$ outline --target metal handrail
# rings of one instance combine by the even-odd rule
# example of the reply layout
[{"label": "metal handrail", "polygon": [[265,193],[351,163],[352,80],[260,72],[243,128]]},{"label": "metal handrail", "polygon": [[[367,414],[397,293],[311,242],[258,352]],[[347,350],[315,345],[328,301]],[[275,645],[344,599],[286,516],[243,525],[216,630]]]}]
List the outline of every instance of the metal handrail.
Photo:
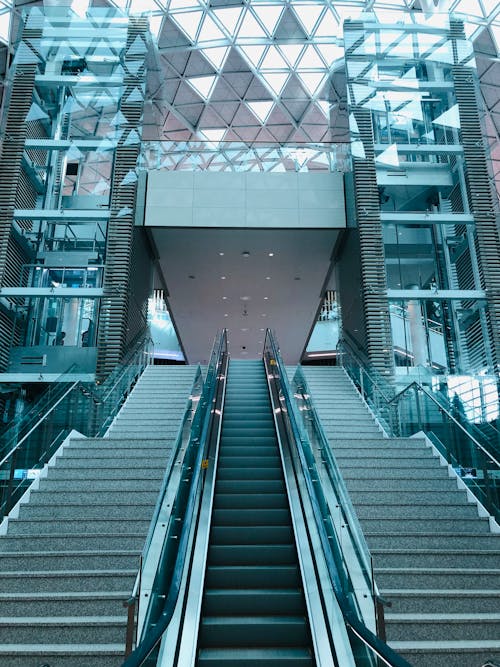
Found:
[{"label": "metal handrail", "polygon": [[43,415],[35,424],[17,443],[4,457],[0,462],[0,467],[5,464],[22,444],[31,434],[55,409],[74,388],[78,385],[80,381],[75,381],[63,394]]},{"label": "metal handrail", "polygon": [[[350,352],[362,372],[366,374],[377,388],[385,402],[389,406],[398,402],[401,397],[411,389],[414,388],[418,391],[423,393],[437,405],[440,411],[456,424],[461,431],[496,465],[500,468],[500,462],[460,423],[442,403],[433,396],[433,394],[417,381],[413,381],[391,398],[388,398],[378,382],[374,380],[370,373],[354,351],[349,343],[347,343]],[[340,343],[339,347],[347,342],[343,339]]]},{"label": "metal handrail", "polygon": [[220,336],[218,345],[214,345],[209,370],[213,370],[214,382],[207,384],[208,394],[205,404],[205,413],[193,475],[191,481],[181,534],[172,576],[161,615],[154,627],[145,638],[123,662],[122,667],[140,667],[158,644],[172,619],[180,592],[181,584],[187,557],[187,550],[191,532],[195,518],[195,513],[200,482],[204,473],[203,463],[214,425],[214,416],[221,420],[221,413],[217,414],[215,407],[226,377],[227,357],[227,333],[224,329]]},{"label": "metal handrail", "polygon": [[447,418],[454,422],[458,427],[474,444],[480,450],[490,459],[490,461],[500,468],[500,463],[476,438],[468,432],[466,428],[447,410],[442,405],[428,390],[417,382],[414,381],[392,399],[389,403],[392,403],[395,399],[400,397],[410,389],[414,388],[418,391],[423,393],[435,403],[441,412],[447,416]]},{"label": "metal handrail", "polygon": [[[309,399],[305,399],[309,406],[309,410],[312,417],[316,432],[321,441],[322,453],[327,459],[327,466],[329,477],[333,470],[336,474],[334,480],[330,477],[333,484],[342,501],[341,508],[347,519],[347,523],[353,526],[352,533],[357,544],[357,549],[364,562],[367,571],[372,571],[371,554],[368,562],[365,555],[370,552],[361,527],[347,490],[345,483],[340,473],[338,465],[332,452],[322,426],[315,406]],[[299,365],[294,377],[294,381],[300,386],[295,377],[299,375],[302,386],[301,391],[304,397],[304,389],[306,395],[310,396],[309,388],[305,377],[302,370]]]},{"label": "metal handrail", "polygon": [[[370,649],[389,667],[411,667],[407,661],[399,655],[369,629],[358,617],[343,589],[329,539],[321,516],[321,512],[314,487],[309,467],[307,463],[301,442],[297,449],[303,475],[314,510],[314,515],[333,589],[346,624],[366,646]],[[283,362],[273,333],[268,329],[266,336],[269,338],[278,370],[278,378],[287,407],[286,414],[290,423],[292,433],[296,434],[296,445],[300,440],[300,430],[297,423],[294,408],[286,382],[286,375]]]}]

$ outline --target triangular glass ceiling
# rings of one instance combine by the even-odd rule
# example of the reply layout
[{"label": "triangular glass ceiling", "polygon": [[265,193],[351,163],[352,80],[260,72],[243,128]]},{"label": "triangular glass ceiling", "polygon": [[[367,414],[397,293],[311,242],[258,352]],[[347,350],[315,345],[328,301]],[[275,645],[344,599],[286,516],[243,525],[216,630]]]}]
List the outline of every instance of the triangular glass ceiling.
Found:
[{"label": "triangular glass ceiling", "polygon": [[199,95],[206,100],[209,98],[213,89],[215,81],[217,77],[214,75],[210,76],[203,76],[187,78],[186,80]]}]

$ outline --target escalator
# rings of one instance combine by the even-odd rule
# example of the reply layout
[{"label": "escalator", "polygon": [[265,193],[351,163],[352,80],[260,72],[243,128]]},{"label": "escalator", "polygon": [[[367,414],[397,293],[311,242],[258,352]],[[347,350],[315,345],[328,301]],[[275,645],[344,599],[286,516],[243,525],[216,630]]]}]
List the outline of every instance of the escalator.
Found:
[{"label": "escalator", "polygon": [[246,667],[260,665],[309,667],[315,665],[310,630],[281,459],[264,368],[262,361],[231,361],[229,366],[216,477],[198,641],[197,664],[201,667],[220,665]]},{"label": "escalator", "polygon": [[[145,553],[132,600],[140,601],[137,626],[132,612],[129,636],[138,635],[137,646],[127,657],[122,667],[290,667],[410,667],[374,633],[374,607],[359,605],[360,597],[373,603],[374,589],[358,544],[352,541],[357,526],[351,525],[338,537],[307,436],[301,429],[278,346],[271,331],[267,332],[262,361],[229,361],[225,330],[216,339],[204,385],[175,488],[166,487],[156,516],[163,517],[149,532],[161,534],[161,542],[151,539],[158,546]],[[341,497],[334,516],[342,503],[342,530],[351,522]],[[355,583],[346,563],[354,562]],[[141,582],[148,581],[148,593],[140,592]]]}]

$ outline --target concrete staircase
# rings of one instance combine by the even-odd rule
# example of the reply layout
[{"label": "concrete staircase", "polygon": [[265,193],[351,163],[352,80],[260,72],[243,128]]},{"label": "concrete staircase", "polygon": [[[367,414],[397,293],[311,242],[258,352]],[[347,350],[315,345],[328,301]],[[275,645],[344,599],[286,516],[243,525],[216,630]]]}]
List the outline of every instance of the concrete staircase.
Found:
[{"label": "concrete staircase", "polygon": [[468,501],[467,492],[458,487],[458,479],[421,439],[385,438],[347,375],[339,367],[304,367],[312,398],[347,486],[373,557],[375,576],[381,595],[392,605],[386,608],[387,639],[390,645],[416,667],[482,667],[490,658],[500,665],[500,535],[491,533],[488,519],[479,517],[477,504]]},{"label": "concrete staircase", "polygon": [[6,667],[115,667],[123,662],[127,611],[123,604],[131,592],[139,565],[139,559],[164,474],[195,374],[195,366],[150,366],[145,370],[104,439],[71,439],[46,470],[46,475],[35,483],[16,512],[3,525],[0,543],[0,664]]}]

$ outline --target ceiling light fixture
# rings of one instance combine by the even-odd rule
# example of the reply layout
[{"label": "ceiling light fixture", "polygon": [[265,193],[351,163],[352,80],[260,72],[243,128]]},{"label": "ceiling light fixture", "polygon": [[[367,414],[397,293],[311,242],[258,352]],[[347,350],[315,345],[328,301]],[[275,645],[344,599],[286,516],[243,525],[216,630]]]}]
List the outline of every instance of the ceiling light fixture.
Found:
[{"label": "ceiling light fixture", "polygon": [[226,278],[226,277],[224,274],[222,277],[221,275],[221,280],[225,280]]},{"label": "ceiling light fixture", "polygon": [[250,256],[250,252],[248,251],[244,251],[241,253],[243,257],[248,258]]},{"label": "ceiling light fixture", "polygon": [[269,257],[273,257],[274,256],[274,252],[269,252],[268,255]]},{"label": "ceiling light fixture", "polygon": [[270,276],[266,276],[266,280],[270,280],[272,278]]}]

